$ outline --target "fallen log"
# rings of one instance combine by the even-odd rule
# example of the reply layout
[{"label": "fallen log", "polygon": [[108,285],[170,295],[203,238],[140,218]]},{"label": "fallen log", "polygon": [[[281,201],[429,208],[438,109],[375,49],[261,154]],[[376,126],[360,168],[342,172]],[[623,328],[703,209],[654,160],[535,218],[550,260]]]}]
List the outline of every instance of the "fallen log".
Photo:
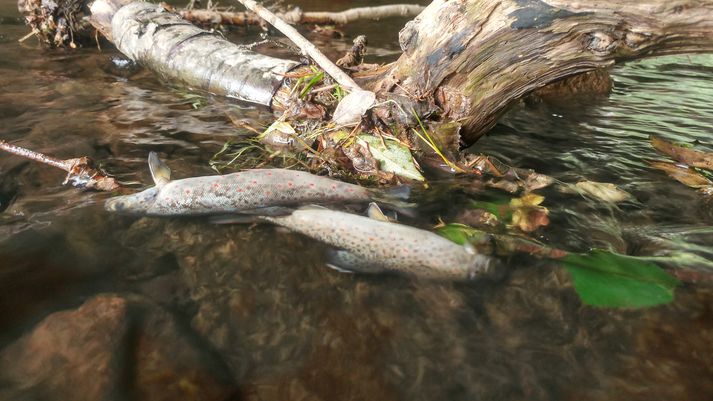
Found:
[{"label": "fallen log", "polygon": [[157,73],[166,80],[181,82],[195,89],[268,106],[272,104],[273,97],[284,81],[285,74],[301,64],[294,61],[279,59],[259,54],[225,40],[222,36],[201,29],[159,5],[140,2],[125,3],[121,0],[97,0],[91,6],[91,23],[106,37],[114,43],[118,50],[133,60]]},{"label": "fallen log", "polygon": [[399,40],[403,53],[380,83],[382,90],[391,90],[418,98],[433,99],[443,110],[443,118],[461,121],[464,125],[464,140],[470,145],[491,128],[497,120],[514,102],[541,87],[567,77],[610,66],[616,62],[666,54],[713,52],[713,0],[649,0],[632,2],[616,0],[434,0],[417,18],[406,25],[400,33]]},{"label": "fallen log", "polygon": [[[373,110],[365,129],[384,130],[403,143],[415,144],[414,132],[428,139],[427,120],[456,121],[463,126],[454,128],[465,144],[471,144],[491,128],[510,105],[539,88],[576,75],[609,67],[616,62],[664,54],[710,52],[713,48],[713,0],[650,0],[634,3],[611,0],[585,0],[574,2],[559,0],[436,0],[400,32],[399,40],[403,53],[396,62],[366,73],[356,82],[363,88],[375,92],[381,110]],[[295,97],[284,77],[300,79],[306,75],[292,72],[298,63],[258,55],[195,27],[160,6],[123,0],[95,0],[91,7],[91,23],[115,43],[122,52],[162,75],[164,79],[184,82],[194,88],[270,106],[283,111]],[[322,120],[331,114],[335,103],[321,105],[301,115]],[[299,103],[311,87],[310,83],[299,90]],[[310,81],[320,81],[319,72],[314,71]],[[321,89],[334,87],[328,82]]]}]

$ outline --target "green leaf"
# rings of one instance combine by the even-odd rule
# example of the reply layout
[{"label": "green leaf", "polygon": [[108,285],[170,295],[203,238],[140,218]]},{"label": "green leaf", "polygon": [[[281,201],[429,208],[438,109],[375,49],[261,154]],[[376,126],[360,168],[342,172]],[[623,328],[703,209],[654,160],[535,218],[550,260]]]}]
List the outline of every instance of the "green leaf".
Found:
[{"label": "green leaf", "polygon": [[464,245],[468,243],[479,242],[487,239],[487,234],[479,230],[463,224],[453,223],[441,226],[437,229],[437,233],[447,239],[460,245]]},{"label": "green leaf", "polygon": [[383,140],[371,135],[358,135],[357,140],[363,146],[367,146],[373,157],[379,161],[381,170],[386,172],[390,172],[403,177],[420,181],[424,181],[424,178],[416,167],[409,148],[397,141],[386,139]]},{"label": "green leaf", "polygon": [[470,207],[470,208],[475,209],[481,209],[486,211],[494,215],[498,220],[506,222],[510,221],[512,217],[512,209],[509,204],[509,200],[504,200],[503,203],[499,203],[483,201],[472,201]]},{"label": "green leaf", "polygon": [[679,284],[678,280],[653,263],[641,260],[635,257],[621,255],[602,250],[594,250],[586,254],[570,254],[562,259],[564,266],[571,274],[576,291],[584,303],[590,305],[598,307],[614,307],[635,308],[648,307],[673,302],[675,287]]}]

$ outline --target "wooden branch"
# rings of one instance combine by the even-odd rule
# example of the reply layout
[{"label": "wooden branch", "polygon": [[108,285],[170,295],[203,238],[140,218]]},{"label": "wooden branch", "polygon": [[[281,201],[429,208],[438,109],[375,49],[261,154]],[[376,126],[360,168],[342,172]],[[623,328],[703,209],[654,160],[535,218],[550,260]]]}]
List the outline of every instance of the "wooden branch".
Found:
[{"label": "wooden branch", "polygon": [[498,117],[515,101],[536,89],[569,76],[610,66],[615,62],[665,54],[713,52],[713,0],[646,0],[636,1],[604,0],[435,0],[413,21],[409,22],[400,33],[400,43],[404,52],[380,88],[404,93],[421,98],[432,98],[444,111],[444,117],[464,122],[464,139],[471,144],[494,125]]},{"label": "wooden branch", "polygon": [[121,52],[139,64],[152,70],[168,81],[184,83],[193,88],[254,103],[270,106],[274,94],[282,84],[286,73],[299,65],[297,62],[261,55],[227,41],[219,35],[200,29],[159,5],[140,2],[125,4],[128,0],[95,0],[91,7],[91,23],[111,40]]},{"label": "wooden branch", "polygon": [[99,171],[92,167],[91,159],[84,157],[62,160],[18,146],[9,143],[0,139],[0,150],[61,169],[68,173],[63,185],[69,183],[77,187],[94,189],[104,191],[112,191],[117,189],[121,186],[111,177],[107,177]]},{"label": "wooden branch", "polygon": [[304,53],[310,57],[329,75],[344,88],[350,90],[360,90],[358,84],[348,75],[338,67],[330,60],[313,44],[305,38],[293,27],[277,17],[276,15],[255,2],[254,0],[237,0],[248,9],[258,15],[284,34],[301,49]]},{"label": "wooden branch", "polygon": [[[338,12],[303,12],[298,8],[282,13],[276,14],[279,18],[291,24],[340,25],[344,25],[361,20],[378,20],[397,17],[406,18],[412,18],[418,15],[425,7],[413,4],[395,4],[381,6],[354,8]],[[238,12],[200,9],[181,9],[176,11],[185,19],[194,23],[203,24],[215,24],[241,26],[258,25],[263,20],[252,12]]]}]

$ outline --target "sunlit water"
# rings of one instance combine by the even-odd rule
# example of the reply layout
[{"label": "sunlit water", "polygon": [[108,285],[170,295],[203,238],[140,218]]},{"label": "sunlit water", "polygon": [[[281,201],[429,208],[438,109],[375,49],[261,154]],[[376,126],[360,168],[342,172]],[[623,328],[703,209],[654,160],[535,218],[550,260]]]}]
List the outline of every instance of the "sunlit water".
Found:
[{"label": "sunlit water", "polygon": [[[433,283],[399,277],[369,277],[336,273],[324,266],[324,247],[304,237],[267,226],[215,226],[202,219],[136,219],[106,214],[100,204],[108,195],[62,187],[62,172],[0,153],[0,347],[12,344],[52,312],[75,308],[100,293],[138,294],[166,308],[201,348],[218,358],[215,374],[226,375],[245,400],[634,400],[699,400],[713,398],[713,285],[706,279],[678,287],[673,304],[642,310],[608,310],[582,306],[566,271],[554,265],[520,256],[503,259],[510,273],[499,282]],[[713,56],[675,56],[628,64],[614,70],[615,87],[612,96],[569,100],[563,106],[543,103],[515,108],[472,151],[495,155],[514,166],[531,168],[571,184],[582,179],[615,183],[637,198],[618,207],[551,189],[541,190],[552,221],[533,236],[548,244],[576,252],[598,247],[638,256],[695,255],[703,259],[687,265],[669,263],[667,269],[687,268],[711,277],[704,260],[713,258],[713,212],[701,195],[648,166],[647,160],[660,158],[647,141],[650,133],[710,150],[713,121]],[[151,182],[145,160],[149,150],[160,152],[178,177],[213,174],[207,163],[224,142],[238,136],[225,112],[264,125],[273,117],[263,109],[195,95],[167,87],[145,71],[126,78],[105,67],[113,50],[43,51],[32,40],[16,43],[27,31],[18,18],[12,1],[0,5],[0,131],[3,139],[61,157],[90,156],[124,181]],[[475,192],[464,179],[439,180],[429,191],[415,191],[422,215],[411,223],[427,227],[441,218],[452,222]],[[399,50],[395,39],[402,21],[350,26],[348,34],[371,33],[372,61],[392,60]],[[337,54],[350,46],[348,39],[321,43]],[[1,391],[0,395],[35,399],[33,389]],[[311,8],[341,9],[353,3],[331,3]]]}]

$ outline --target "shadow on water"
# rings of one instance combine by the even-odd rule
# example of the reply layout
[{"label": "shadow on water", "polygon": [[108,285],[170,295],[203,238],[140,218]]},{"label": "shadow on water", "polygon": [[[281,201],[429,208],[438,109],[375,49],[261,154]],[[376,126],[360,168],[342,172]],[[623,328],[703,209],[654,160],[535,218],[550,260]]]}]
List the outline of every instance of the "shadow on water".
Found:
[{"label": "shadow on water", "polygon": [[[173,399],[201,395],[205,399],[292,400],[376,399],[387,400],[603,400],[704,399],[712,396],[713,286],[705,281],[680,286],[673,304],[643,310],[609,310],[582,306],[567,272],[550,263],[520,256],[506,259],[510,272],[502,281],[465,283],[426,282],[395,276],[343,275],[324,267],[324,246],[268,226],[214,226],[201,219],[128,218],[105,214],[100,204],[109,195],[84,192],[60,186],[63,173],[0,154],[0,347],[0,399],[75,399],[78,387],[87,399]],[[511,165],[534,169],[569,184],[583,179],[616,183],[637,199],[614,207],[552,189],[542,190],[552,222],[535,236],[550,245],[578,252],[597,247],[650,257],[686,252],[713,260],[713,214],[700,195],[649,167],[646,160],[660,158],[647,142],[651,133],[711,150],[713,59],[708,56],[660,58],[616,68],[612,96],[517,107],[502,119],[501,125],[470,150],[498,156]],[[273,117],[261,108],[186,94],[185,90],[167,88],[143,70],[127,77],[103,68],[115,52],[84,49],[75,52],[39,51],[32,43],[16,44],[26,28],[4,17],[15,12],[4,4],[0,10],[0,122],[3,139],[62,157],[88,155],[124,180],[148,184],[147,152],[159,151],[178,177],[212,174],[207,161],[227,141],[241,136],[224,116],[226,110],[262,125]],[[439,181],[431,191],[416,191],[421,215],[414,223],[426,227],[441,218],[453,219],[476,193],[462,179]],[[350,33],[375,31],[375,60],[390,59],[397,53],[396,27],[368,23],[349,28]],[[339,53],[350,46],[346,39],[332,43]],[[337,9],[348,6],[345,2],[328,6]]]}]

